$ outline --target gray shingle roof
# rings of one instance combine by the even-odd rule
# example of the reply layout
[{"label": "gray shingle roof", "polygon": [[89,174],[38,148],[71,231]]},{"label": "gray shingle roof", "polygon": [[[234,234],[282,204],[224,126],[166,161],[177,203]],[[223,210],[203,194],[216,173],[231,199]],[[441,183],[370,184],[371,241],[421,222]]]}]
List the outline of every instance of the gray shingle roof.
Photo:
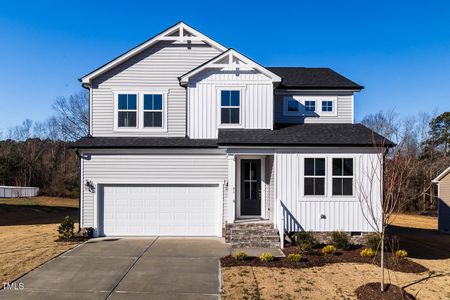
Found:
[{"label": "gray shingle roof", "polygon": [[82,138],[69,146],[73,148],[185,148],[216,148],[219,146],[320,146],[324,147],[329,146],[340,146],[345,147],[353,146],[357,147],[362,146],[373,146],[375,140],[378,145],[382,144],[389,148],[395,144],[384,138],[361,124],[294,124],[292,125],[280,125],[272,131],[267,129],[219,129],[218,139],[191,139],[184,137],[88,137]]},{"label": "gray shingle roof", "polygon": [[315,68],[293,67],[265,67],[270,71],[283,78],[281,85],[277,88],[288,89],[286,88],[297,89],[345,89],[360,90],[364,88],[364,87],[348,79],[329,68]]},{"label": "gray shingle roof", "polygon": [[217,139],[192,139],[185,137],[84,137],[69,145],[72,148],[142,148],[217,148]]},{"label": "gray shingle roof", "polygon": [[383,145],[390,147],[395,144],[364,126],[360,124],[294,124],[292,125],[279,125],[279,127],[273,130],[261,129],[219,129],[218,140],[219,145],[224,146],[240,145],[241,146],[373,146],[375,141],[377,145]]}]

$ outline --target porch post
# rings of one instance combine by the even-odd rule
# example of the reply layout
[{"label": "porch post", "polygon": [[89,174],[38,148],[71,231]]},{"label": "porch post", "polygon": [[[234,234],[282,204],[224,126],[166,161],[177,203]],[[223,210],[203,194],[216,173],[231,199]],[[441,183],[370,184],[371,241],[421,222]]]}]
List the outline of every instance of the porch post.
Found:
[{"label": "porch post", "polygon": [[236,184],[235,182],[236,162],[235,155],[229,153],[227,157],[228,161],[228,199],[227,222],[230,223],[234,223],[235,219],[235,188]]}]

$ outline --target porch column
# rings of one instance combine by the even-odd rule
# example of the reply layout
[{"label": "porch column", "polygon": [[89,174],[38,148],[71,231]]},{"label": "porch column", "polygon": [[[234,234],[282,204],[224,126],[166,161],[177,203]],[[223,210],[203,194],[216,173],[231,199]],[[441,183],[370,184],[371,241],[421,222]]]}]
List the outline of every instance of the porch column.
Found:
[{"label": "porch column", "polygon": [[230,154],[229,153],[227,157],[228,161],[228,198],[227,205],[228,203],[227,215],[226,219],[228,223],[234,223],[235,219],[235,187],[236,185],[235,180],[236,164],[235,155]]}]

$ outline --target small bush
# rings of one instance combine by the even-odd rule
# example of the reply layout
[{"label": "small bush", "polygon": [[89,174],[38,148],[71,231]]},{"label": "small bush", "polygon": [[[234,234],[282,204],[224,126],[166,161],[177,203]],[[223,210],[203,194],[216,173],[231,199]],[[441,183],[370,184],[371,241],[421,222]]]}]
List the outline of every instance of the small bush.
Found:
[{"label": "small bush", "polygon": [[248,256],[244,251],[238,251],[234,254],[234,258],[239,261],[241,261],[245,260]]},{"label": "small bush", "polygon": [[369,248],[366,248],[360,251],[360,255],[363,257],[370,257],[370,258],[375,256],[375,253],[373,249]]},{"label": "small bush", "polygon": [[337,232],[333,232],[331,237],[333,243],[336,248],[347,250],[350,249],[351,245],[349,236],[345,233],[343,232],[339,232],[335,231]]},{"label": "small bush", "polygon": [[68,216],[66,216],[63,222],[59,225],[58,230],[60,240],[61,239],[69,239],[74,237],[74,221]]},{"label": "small bush", "polygon": [[332,245],[328,245],[326,246],[322,249],[322,253],[327,254],[335,254],[336,252],[336,247]]},{"label": "small bush", "polygon": [[379,234],[377,233],[373,233],[366,236],[366,243],[369,248],[374,249],[379,249],[380,246],[381,248],[381,238]]},{"label": "small bush", "polygon": [[399,261],[403,260],[408,256],[408,252],[405,250],[397,250],[395,253],[395,255]]},{"label": "small bush", "polygon": [[293,253],[292,253],[288,255],[287,259],[289,262],[293,262],[297,263],[300,262],[301,258],[302,258],[301,254]]},{"label": "small bush", "polygon": [[304,253],[307,253],[312,252],[313,249],[319,244],[316,238],[315,238],[311,232],[307,232],[303,231],[295,234],[295,243],[299,246],[299,250]]},{"label": "small bush", "polygon": [[259,257],[260,261],[263,262],[269,262],[274,260],[274,258],[272,254],[267,252],[266,253],[262,253]]}]

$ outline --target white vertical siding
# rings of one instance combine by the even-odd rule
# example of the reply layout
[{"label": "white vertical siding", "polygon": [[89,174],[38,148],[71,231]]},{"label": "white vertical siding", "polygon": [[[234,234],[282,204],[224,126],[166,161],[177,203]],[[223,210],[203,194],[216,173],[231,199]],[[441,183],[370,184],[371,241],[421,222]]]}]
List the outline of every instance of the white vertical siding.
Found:
[{"label": "white vertical siding", "polygon": [[[170,42],[160,42],[93,80],[92,97],[92,136],[117,136],[121,135],[132,136],[186,136],[186,90],[180,86],[177,78],[187,72],[220,53],[217,49],[205,44],[193,43],[189,45]],[[168,90],[168,108],[167,118],[168,125],[167,132],[148,132],[136,130],[135,132],[114,132],[114,111],[113,90],[135,90],[150,89]]]},{"label": "white vertical siding", "polygon": [[[276,153],[276,201],[281,201],[285,208],[285,223],[288,229],[294,231],[298,230],[315,231],[356,231],[367,232],[374,231],[375,224],[370,216],[366,206],[365,198],[377,208],[380,202],[380,177],[381,171],[377,154],[373,153],[327,153],[322,150],[315,153],[286,153],[280,152]],[[354,196],[337,197],[331,195],[332,184],[331,179],[331,161],[333,157],[352,157],[354,161]],[[304,196],[303,187],[304,175],[303,162],[304,157],[324,157],[326,161],[326,196]],[[369,180],[375,174],[374,180],[371,187]],[[363,197],[364,193],[371,196]],[[325,214],[325,218],[320,217]]]},{"label": "white vertical siding", "polygon": [[[84,172],[83,176],[85,181],[88,180],[92,181],[95,185],[101,183],[134,184],[138,183],[142,184],[165,183],[193,183],[223,183],[227,178],[227,159],[225,153],[218,149],[216,154],[102,154],[89,154],[90,157],[83,162]],[[96,222],[94,222],[95,215],[94,210],[94,193],[84,187],[82,203],[83,210],[82,215],[83,222],[82,227],[93,227]],[[227,192],[224,188],[224,199],[227,199]],[[224,220],[226,217],[226,209],[224,209]]]},{"label": "white vertical siding", "polygon": [[[300,116],[286,116],[283,114],[284,96],[285,95],[277,94],[274,101],[274,115],[275,123],[353,123],[353,108],[354,96],[350,94],[337,95],[337,116],[304,117]],[[286,95],[305,95],[305,92],[301,93],[290,93]],[[320,95],[314,94],[311,96],[317,96],[316,98],[320,100]],[[315,104],[320,110],[320,102]],[[326,95],[330,95],[329,93]]]},{"label": "white vertical siding", "polygon": [[273,129],[273,84],[268,78],[261,74],[254,72],[241,73],[229,72],[221,73],[219,70],[214,72],[210,71],[195,79],[188,86],[189,125],[188,134],[190,138],[217,138],[217,133],[220,121],[220,107],[219,90],[228,86],[231,88],[242,88],[241,105],[241,124],[240,128],[253,129]]}]

